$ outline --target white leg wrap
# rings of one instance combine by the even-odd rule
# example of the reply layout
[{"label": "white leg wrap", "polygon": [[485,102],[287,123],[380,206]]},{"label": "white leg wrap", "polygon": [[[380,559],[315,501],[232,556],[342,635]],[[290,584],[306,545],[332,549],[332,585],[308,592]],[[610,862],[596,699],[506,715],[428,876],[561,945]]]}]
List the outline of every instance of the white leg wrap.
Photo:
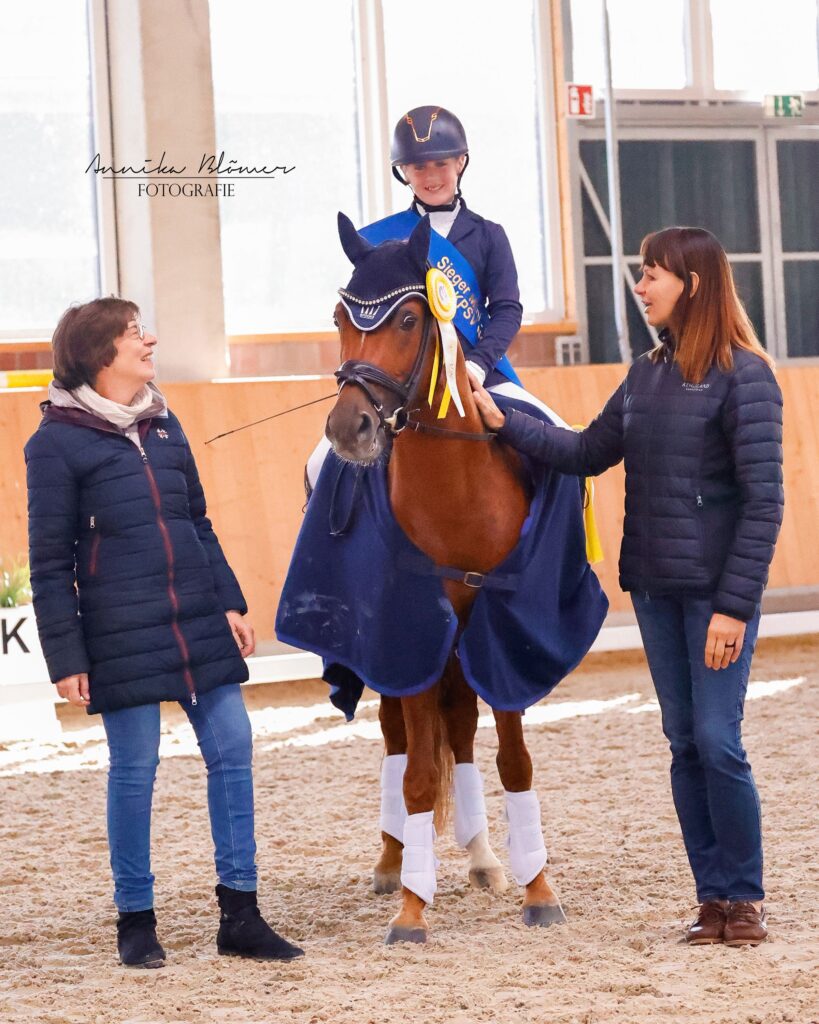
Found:
[{"label": "white leg wrap", "polygon": [[437,888],[436,877],[436,868],[437,864],[434,852],[435,831],[433,823],[433,811],[407,815],[404,830],[404,845],[401,878],[402,885],[420,897],[426,904],[431,905]]},{"label": "white leg wrap", "polygon": [[547,853],[543,837],[539,801],[534,790],[514,793],[505,791],[506,805],[506,815],[509,826],[507,844],[512,874],[518,884],[524,886],[531,882],[545,866],[547,859]]},{"label": "white leg wrap", "polygon": [[306,470],[311,489],[315,487],[326,457],[331,448],[330,441],[324,436],[318,444],[309,458],[307,463]]},{"label": "white leg wrap", "polygon": [[407,754],[385,756],[382,763],[381,776],[381,799],[380,822],[381,831],[390,835],[400,842],[404,842],[404,828],[407,815],[403,792],[403,778],[407,763]]},{"label": "white leg wrap", "polygon": [[461,763],[454,766],[454,827],[455,839],[459,846],[466,848],[473,838],[488,827],[482,776],[474,763]]}]

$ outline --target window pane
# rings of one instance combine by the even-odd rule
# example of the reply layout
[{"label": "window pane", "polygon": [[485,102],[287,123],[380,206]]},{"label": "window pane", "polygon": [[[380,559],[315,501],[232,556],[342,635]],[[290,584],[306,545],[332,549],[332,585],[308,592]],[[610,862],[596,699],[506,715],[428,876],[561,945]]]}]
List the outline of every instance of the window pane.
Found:
[{"label": "window pane", "polygon": [[817,0],[779,0],[775,3],[750,3],[746,0],[710,0],[713,41],[714,77],[716,89],[748,91],[757,95],[811,91],[819,88],[819,58],[817,52]]},{"label": "window pane", "polygon": [[[610,265],[595,265],[586,268],[586,281],[590,362],[596,363],[621,362],[617,341],[614,316],[613,279]],[[624,282],[624,297],[630,345],[634,359],[654,346],[646,325],[644,316]],[[631,268],[636,274],[636,265]]]},{"label": "window pane", "polygon": [[731,266],[738,294],[762,344],[766,344],[764,316],[764,303],[762,279],[762,262],[732,261]]},{"label": "window pane", "polygon": [[755,157],[755,143],[751,141],[658,141],[624,141],[620,147],[620,170],[624,227],[625,253],[637,253],[643,236],[659,228],[676,224],[702,226],[713,232],[728,252],[760,252],[760,238]]},{"label": "window pane", "polygon": [[785,261],[784,266],[785,302],[787,330],[787,354],[792,357],[819,355],[819,261]]},{"label": "window pane", "polygon": [[819,201],[817,197],[817,177],[819,173],[819,141],[803,140],[782,140],[777,142],[778,177],[782,232],[782,248],[784,252],[819,252]]},{"label": "window pane", "polygon": [[[698,225],[713,231],[728,252],[760,252],[760,238],[754,141],[749,140],[725,141],[651,139],[620,141],[621,204],[625,255],[637,255],[643,237],[650,232],[672,225]],[[581,158],[607,214],[608,208],[605,144],[600,140],[581,142]],[[586,256],[599,253],[601,239],[588,227]]]},{"label": "window pane", "polygon": [[89,300],[99,293],[99,262],[93,174],[82,173],[93,157],[89,48],[85,0],[28,0],[23,4],[3,4],[0,37],[0,137],[3,141],[3,158],[0,176],[0,333],[51,334],[61,312],[72,302]]},{"label": "window pane", "polygon": [[[588,195],[585,186],[582,186],[582,210],[584,250],[586,256],[611,256],[611,244],[606,234],[597,212]],[[607,212],[607,194],[605,199],[597,193]]]},{"label": "window pane", "polygon": [[210,0],[211,37],[218,148],[244,165],[295,166],[290,174],[270,180],[236,181],[234,196],[220,199],[220,210],[226,321],[228,334],[328,329],[338,287],[349,278],[350,268],[337,240],[336,213],[341,208],[357,223],[361,222],[352,4],[304,0],[299,5],[261,4],[248,0]]},{"label": "window pane", "polygon": [[[440,0],[417,0],[411,6],[397,0],[383,0],[390,129],[408,109],[433,102],[452,110],[463,121],[470,147],[470,163],[463,180],[464,199],[479,214],[502,224],[510,238],[518,270],[523,306],[531,314],[549,306],[545,256],[549,228],[545,221],[547,186],[539,156],[536,68],[532,0],[523,0],[500,7],[494,0],[473,0],[457,23],[457,35],[434,26],[442,24]],[[394,208],[405,208],[410,202],[409,191],[395,185]],[[459,55],[483,55],[478,59],[459,59]],[[554,153],[551,142],[545,151]]]},{"label": "window pane", "polygon": [[[665,0],[647,6],[644,0],[617,0],[609,5],[613,84],[616,89],[672,90],[685,88],[688,83],[686,52],[685,0]],[[602,0],[571,0],[573,68],[572,77],[575,82],[603,87],[605,81],[604,64],[604,37]]]}]

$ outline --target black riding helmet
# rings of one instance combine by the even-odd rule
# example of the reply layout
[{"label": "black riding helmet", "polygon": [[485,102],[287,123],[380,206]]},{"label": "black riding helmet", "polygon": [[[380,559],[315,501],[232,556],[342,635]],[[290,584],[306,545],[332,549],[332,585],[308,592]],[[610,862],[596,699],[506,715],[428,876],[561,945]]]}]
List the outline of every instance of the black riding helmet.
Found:
[{"label": "black riding helmet", "polygon": [[[462,124],[454,114],[440,106],[422,106],[408,111],[399,121],[394,130],[391,151],[392,174],[404,185],[409,185],[399,170],[399,165],[424,162],[466,155],[465,171],[469,159],[467,138]],[[462,175],[458,176],[458,185]]]}]

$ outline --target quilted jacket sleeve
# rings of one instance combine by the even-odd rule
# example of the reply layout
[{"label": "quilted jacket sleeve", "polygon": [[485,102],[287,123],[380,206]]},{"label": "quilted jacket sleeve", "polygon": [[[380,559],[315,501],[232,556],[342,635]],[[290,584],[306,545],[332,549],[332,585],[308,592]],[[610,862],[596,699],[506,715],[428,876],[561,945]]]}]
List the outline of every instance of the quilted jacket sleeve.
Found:
[{"label": "quilted jacket sleeve", "polygon": [[467,358],[477,363],[489,374],[503,356],[520,328],[523,310],[520,300],[517,272],[510,244],[503,228],[499,225],[486,222],[486,227],[491,232],[486,274],[486,286],[488,303],[487,312],[488,316],[480,342],[469,353]]},{"label": "quilted jacket sleeve", "polygon": [[207,514],[205,495],[200,480],[194,458],[189,446],[187,446],[186,475],[191,516],[201,542],[208,556],[218,597],[225,611],[234,610],[244,615],[247,611],[247,604],[237,580],[229,565]]},{"label": "quilted jacket sleeve", "polygon": [[761,600],[783,515],[784,501],[782,463],[782,395],[773,373],[764,361],[754,357],[735,371],[732,386],[723,409],[723,428],[733,456],[735,477],[741,496],[741,505],[732,541],[714,599],[714,611],[745,621],[749,621]]},{"label": "quilted jacket sleeve", "polygon": [[75,558],[78,529],[78,485],[68,462],[59,446],[46,430],[40,429],[31,438],[25,448],[28,496],[29,553],[34,610],[39,634],[51,681],[55,683],[68,676],[89,672],[89,663],[79,611],[76,587]]},{"label": "quilted jacket sleeve", "polygon": [[511,409],[507,411],[504,424],[498,432],[499,438],[535,460],[543,462],[563,473],[587,476],[598,475],[623,459],[623,410],[624,382],[610,398],[599,415],[581,432],[545,423],[519,410]]}]

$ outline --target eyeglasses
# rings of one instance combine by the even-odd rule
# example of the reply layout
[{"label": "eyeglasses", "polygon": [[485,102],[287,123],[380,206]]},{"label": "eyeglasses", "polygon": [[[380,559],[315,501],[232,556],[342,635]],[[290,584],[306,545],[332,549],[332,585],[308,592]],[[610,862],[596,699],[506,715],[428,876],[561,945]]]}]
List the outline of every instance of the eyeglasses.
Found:
[{"label": "eyeglasses", "polygon": [[128,325],[128,328],[132,327],[136,329],[139,339],[144,341],[145,333],[145,328],[140,316],[136,314],[134,318]]}]

